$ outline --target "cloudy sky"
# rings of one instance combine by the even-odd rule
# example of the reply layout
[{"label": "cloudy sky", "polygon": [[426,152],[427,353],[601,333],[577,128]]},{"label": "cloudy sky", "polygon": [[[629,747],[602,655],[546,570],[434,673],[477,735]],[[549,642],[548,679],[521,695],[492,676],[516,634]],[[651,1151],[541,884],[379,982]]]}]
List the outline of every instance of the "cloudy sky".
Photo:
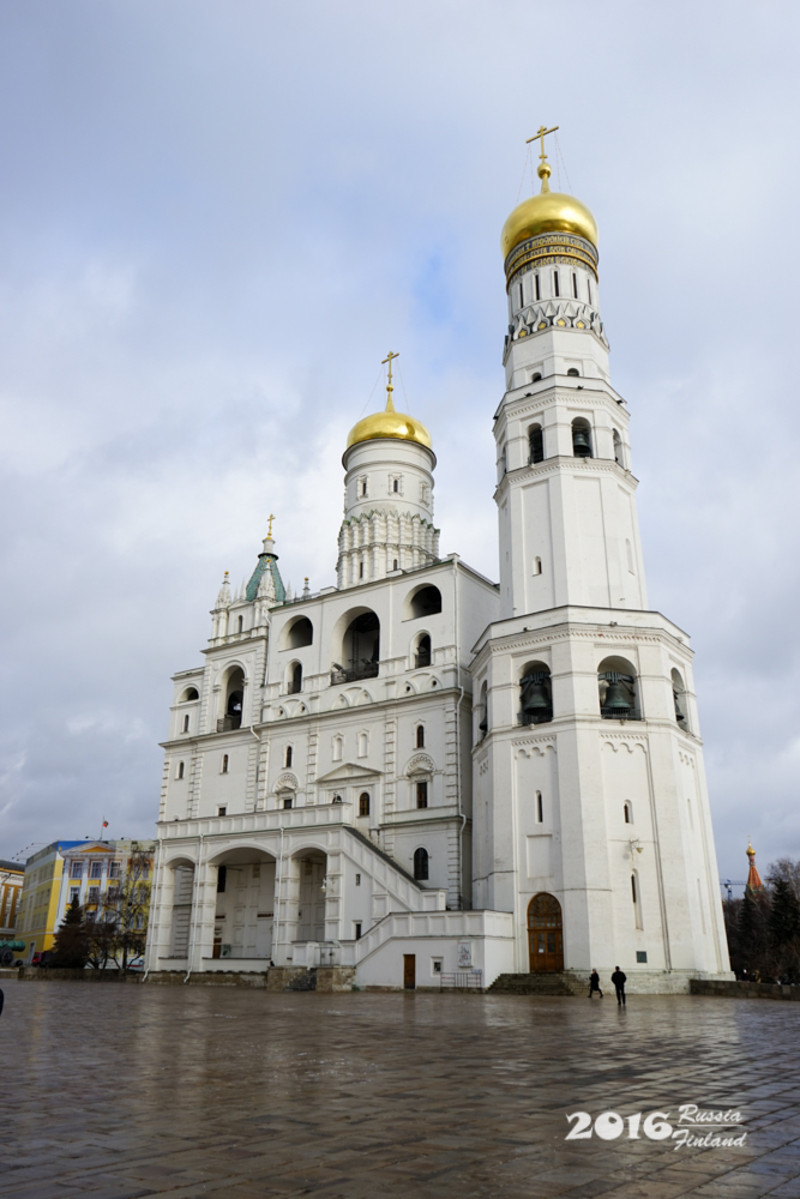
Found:
[{"label": "cloudy sky", "polygon": [[0,361],[4,715],[0,729],[0,858],[57,838],[95,836],[106,818],[112,837],[153,833],[173,671],[198,664],[223,570],[237,580],[250,574],[272,511],[284,578],[297,588],[332,584],[341,507],[341,453],[351,424],[381,404],[381,358],[400,351],[397,403],[430,427],[439,459],[436,500],[442,548],[497,577],[491,418],[501,394],[505,298],[499,234],[506,215],[532,188],[524,141],[542,123],[559,125],[553,184],[589,204],[600,226],[601,294],[615,386],[628,400],[650,603],[691,633],[721,876],[744,880],[748,834],[763,868],[779,855],[800,856],[798,432],[795,390],[798,6],[791,1],[658,3],[519,0],[307,0],[299,5],[266,0],[6,0],[0,3]]}]

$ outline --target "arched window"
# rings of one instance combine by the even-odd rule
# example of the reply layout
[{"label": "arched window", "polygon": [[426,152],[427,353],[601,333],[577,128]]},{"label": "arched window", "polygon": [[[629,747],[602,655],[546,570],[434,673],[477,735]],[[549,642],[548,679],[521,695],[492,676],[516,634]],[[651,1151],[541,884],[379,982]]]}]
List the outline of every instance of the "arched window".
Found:
[{"label": "arched window", "polygon": [[537,790],[536,795],[536,822],[541,824],[543,821],[543,800],[541,792]]},{"label": "arched window", "polygon": [[482,684],[480,694],[480,701],[478,707],[478,739],[481,740],[487,735],[489,724],[488,701],[488,690],[487,683],[485,680]]},{"label": "arched window", "polygon": [[368,817],[370,814],[370,795],[366,792],[362,792],[359,797],[359,817]]},{"label": "arched window", "polygon": [[293,759],[293,749],[292,745],[287,745],[285,749],[285,754],[284,767],[289,769],[292,765]]},{"label": "arched window", "polygon": [[313,644],[313,627],[310,620],[306,617],[300,617],[288,626],[284,634],[284,648],[299,648]]},{"label": "arched window", "polygon": [[543,662],[531,662],[524,667],[520,680],[520,705],[519,722],[525,725],[538,724],[551,721],[553,717],[551,676],[549,668]]},{"label": "arched window", "polygon": [[624,823],[628,824],[633,823],[632,806],[630,802],[626,801],[623,806]]},{"label": "arched window", "polygon": [[368,756],[369,740],[369,734],[365,731],[363,731],[358,733],[358,756],[362,758]]},{"label": "arched window", "polygon": [[414,852],[413,865],[413,871],[415,880],[420,881],[427,881],[429,877],[429,856],[427,850],[423,848],[419,848]]},{"label": "arched window", "polygon": [[535,424],[530,427],[528,432],[529,448],[529,464],[541,462],[544,458],[543,437],[543,431],[541,425]]},{"label": "arched window", "polygon": [[196,688],[190,687],[186,689],[179,702],[183,703],[184,702],[194,701],[199,698],[199,694]]},{"label": "arched window", "polygon": [[288,673],[287,692],[290,694],[300,693],[302,686],[302,666],[300,662],[295,662],[289,665]]},{"label": "arched window", "polygon": [[335,735],[332,740],[332,761],[341,761],[343,753],[343,738],[339,735]]},{"label": "arched window", "polygon": [[236,667],[230,673],[227,680],[225,714],[220,731],[229,731],[239,729],[242,723],[244,680],[242,668]]},{"label": "arched window", "polygon": [[680,672],[676,669],[672,669],[671,676],[674,709],[676,722],[685,731],[689,731],[689,726],[687,712],[688,712],[684,682]]},{"label": "arched window", "polygon": [[425,744],[425,731],[424,726],[420,724],[416,728],[416,733],[415,740],[416,748],[424,748]]},{"label": "arched window", "polygon": [[331,685],[357,680],[376,677],[379,672],[380,644],[380,622],[374,611],[366,610],[351,619],[344,632],[340,660],[334,663],[331,675]]},{"label": "arched window", "polygon": [[189,721],[190,719],[188,714],[185,714],[183,722],[183,732],[185,733],[189,731]]},{"label": "arched window", "polygon": [[588,421],[584,418],[579,417],[574,419],[572,423],[572,430],[573,452],[574,456],[584,458],[589,458],[593,457],[593,453],[591,433],[591,429]]},{"label": "arched window", "polygon": [[567,370],[567,377],[579,377],[580,373],[578,369],[574,367],[572,367]]},{"label": "arched window", "polygon": [[239,615],[238,620],[237,631],[240,635],[243,631],[243,616]]},{"label": "arched window", "polygon": [[542,373],[537,371],[533,373],[531,380],[532,384],[536,382],[541,381],[542,377]]},{"label": "arched window", "polygon": [[229,754],[224,754],[222,758],[221,773],[227,774],[229,769]]},{"label": "arched window", "polygon": [[431,584],[418,589],[409,597],[407,618],[416,619],[442,612],[442,598],[439,589]]},{"label": "arched window", "polygon": [[430,666],[431,662],[431,639],[429,635],[425,634],[418,639],[415,657],[415,667],[419,668]]},{"label": "arched window", "polygon": [[185,769],[185,765],[183,761],[179,761],[177,769],[177,779],[184,779]]},{"label": "arched window", "polygon": [[641,720],[636,673],[631,663],[622,658],[612,657],[604,660],[598,668],[598,680],[600,711],[602,717],[607,719],[634,720]]}]

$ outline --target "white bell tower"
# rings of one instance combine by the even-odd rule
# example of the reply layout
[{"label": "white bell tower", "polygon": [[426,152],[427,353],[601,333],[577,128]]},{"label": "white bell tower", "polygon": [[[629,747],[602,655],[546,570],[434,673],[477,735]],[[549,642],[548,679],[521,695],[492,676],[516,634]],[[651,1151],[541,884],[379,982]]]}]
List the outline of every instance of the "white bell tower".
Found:
[{"label": "white bell tower", "polygon": [[550,192],[544,128],[539,130],[541,193],[521,203],[508,218],[502,233],[509,317],[504,356],[507,390],[495,417],[502,615],[478,643],[473,669],[475,704],[475,905],[515,913],[515,970],[582,977],[595,965],[604,975],[620,965],[640,989],[686,990],[688,976],[726,974],[728,963],[687,636],[659,613],[648,611],[625,402],[610,385],[607,341],[599,310],[597,228],[591,212],[572,196]]}]

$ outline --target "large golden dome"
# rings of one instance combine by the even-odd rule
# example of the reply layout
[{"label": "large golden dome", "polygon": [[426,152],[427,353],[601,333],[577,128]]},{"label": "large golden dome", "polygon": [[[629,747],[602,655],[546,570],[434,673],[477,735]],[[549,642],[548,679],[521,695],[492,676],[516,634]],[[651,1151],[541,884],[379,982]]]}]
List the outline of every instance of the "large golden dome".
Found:
[{"label": "large golden dome", "polygon": [[423,424],[409,415],[397,412],[389,395],[385,410],[368,416],[360,420],[351,430],[347,442],[347,448],[362,442],[378,439],[397,439],[415,442],[429,449],[433,448],[431,436]]},{"label": "large golden dome", "polygon": [[550,192],[548,180],[551,172],[549,164],[544,161],[537,170],[542,182],[541,194],[528,198],[515,208],[506,221],[501,234],[501,244],[504,260],[522,242],[545,232],[555,232],[568,233],[583,238],[597,249],[598,235],[596,223],[589,209],[577,199],[567,194]]}]

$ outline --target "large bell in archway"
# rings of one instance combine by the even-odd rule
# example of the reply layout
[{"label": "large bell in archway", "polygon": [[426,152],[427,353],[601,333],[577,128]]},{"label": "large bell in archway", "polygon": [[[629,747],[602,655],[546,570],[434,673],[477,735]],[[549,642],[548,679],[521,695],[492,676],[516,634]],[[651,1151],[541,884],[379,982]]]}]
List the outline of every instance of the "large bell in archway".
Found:
[{"label": "large bell in archway", "polygon": [[534,714],[549,711],[551,704],[547,688],[543,683],[534,683],[526,685],[522,707],[524,712]]},{"label": "large bell in archway", "polygon": [[604,710],[624,718],[633,712],[633,704],[623,684],[618,681],[614,681],[609,684],[603,706]]},{"label": "large bell in archway", "polygon": [[575,456],[582,457],[590,457],[592,454],[590,441],[588,431],[582,428],[573,429],[573,451]]}]

